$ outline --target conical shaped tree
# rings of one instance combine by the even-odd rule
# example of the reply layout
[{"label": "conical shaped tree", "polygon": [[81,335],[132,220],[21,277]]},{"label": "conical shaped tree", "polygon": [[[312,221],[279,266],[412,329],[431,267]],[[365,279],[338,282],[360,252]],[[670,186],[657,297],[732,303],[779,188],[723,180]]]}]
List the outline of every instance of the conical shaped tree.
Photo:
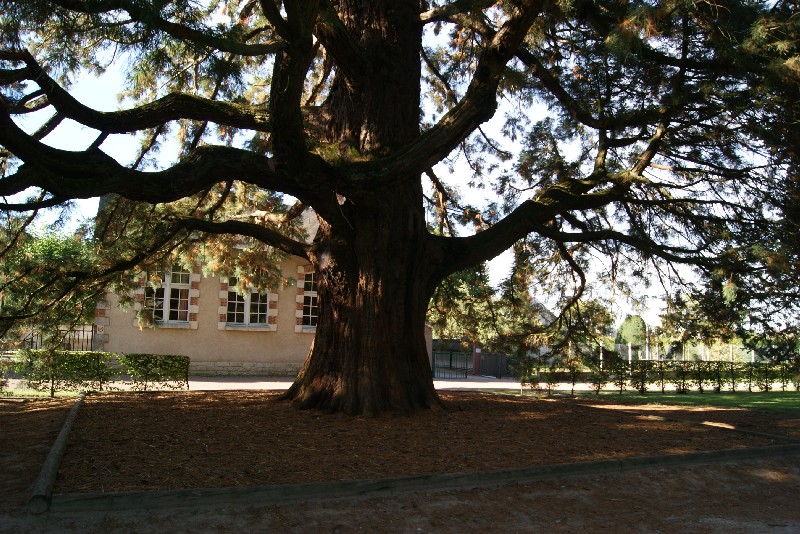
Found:
[{"label": "conical shaped tree", "polygon": [[622,345],[629,345],[637,347],[642,347],[646,344],[647,328],[646,323],[640,315],[627,315],[621,324],[617,332],[615,340],[615,344]]}]

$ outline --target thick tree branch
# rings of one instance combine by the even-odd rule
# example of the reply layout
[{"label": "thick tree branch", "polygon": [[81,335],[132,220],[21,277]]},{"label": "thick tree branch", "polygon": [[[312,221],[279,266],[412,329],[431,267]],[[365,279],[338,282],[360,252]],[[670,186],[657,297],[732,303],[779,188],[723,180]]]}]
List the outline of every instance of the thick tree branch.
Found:
[{"label": "thick tree branch", "polygon": [[492,117],[497,109],[497,89],[508,61],[514,57],[541,8],[540,2],[528,1],[520,8],[515,9],[513,15],[494,36],[482,53],[471,82],[463,98],[430,129],[424,133],[414,142],[385,159],[349,165],[346,169],[350,185],[360,188],[382,189],[396,183],[397,176],[413,177],[418,175],[434,165],[448,154],[473,132],[478,126]]},{"label": "thick tree branch", "polygon": [[157,172],[141,172],[124,167],[100,150],[70,152],[52,148],[33,139],[20,129],[0,107],[0,144],[26,163],[16,173],[0,179],[0,195],[12,195],[23,191],[29,187],[39,187],[57,197],[70,198],[89,198],[115,192],[129,199],[156,203],[173,201],[198,192],[215,183],[227,180],[243,180],[270,190],[283,192],[301,198],[308,196],[317,198],[312,189],[302,188],[294,177],[276,171],[272,159],[249,151],[229,147],[203,146],[190,153],[179,163],[170,168]]},{"label": "thick tree branch", "polygon": [[187,229],[213,234],[227,234],[251,237],[259,241],[289,254],[303,258],[308,260],[311,249],[310,245],[289,238],[276,231],[254,223],[232,220],[221,222],[215,222],[202,219],[190,218],[177,221],[175,222]]},{"label": "thick tree branch", "polygon": [[492,6],[495,2],[492,0],[456,0],[450,3],[440,6],[421,13],[420,17],[420,21],[424,24],[439,22],[448,22],[456,15],[465,14],[473,11],[486,9]]},{"label": "thick tree branch", "polygon": [[218,124],[267,132],[271,126],[268,111],[262,107],[218,101],[180,93],[173,93],[157,100],[132,109],[113,112],[100,112],[82,104],[66,91],[42,69],[33,56],[26,51],[16,52],[2,51],[0,58],[26,62],[26,78],[38,84],[47,96],[48,101],[60,114],[86,126],[111,134],[132,132],[155,127],[169,121],[184,119],[213,122]]},{"label": "thick tree branch", "polygon": [[365,50],[346,27],[329,1],[325,0],[322,4],[314,33],[325,48],[326,52],[333,58],[337,68],[349,79],[358,79],[369,74],[371,67],[370,61],[366,55]]},{"label": "thick tree branch", "polygon": [[28,202],[22,203],[0,203],[0,210],[12,212],[27,212],[32,210],[36,210],[54,207],[69,201],[71,199],[59,197],[50,197],[50,198]]},{"label": "thick tree branch", "polygon": [[289,10],[287,23],[292,32],[293,38],[290,47],[276,55],[270,89],[270,106],[273,122],[273,131],[280,133],[273,137],[273,150],[279,163],[288,167],[292,161],[293,172],[297,172],[298,168],[302,170],[308,157],[301,104],[307,74],[315,56],[312,32],[318,8],[315,1],[285,7]]},{"label": "thick tree branch", "polygon": [[277,34],[282,38],[287,41],[291,39],[291,33],[288,25],[281,15],[279,10],[274,0],[258,0],[263,14],[274,28]]},{"label": "thick tree branch", "polygon": [[201,30],[166,20],[161,16],[160,10],[154,3],[129,0],[49,0],[52,4],[71,11],[90,14],[101,14],[120,10],[126,12],[131,20],[163,32],[177,39],[190,42],[202,47],[206,47],[243,56],[260,56],[273,54],[283,49],[287,44],[281,40],[275,40],[264,43],[247,43],[227,36],[220,32],[215,32],[206,28]]},{"label": "thick tree branch", "polygon": [[516,242],[532,232],[541,232],[546,225],[560,214],[573,210],[584,210],[596,209],[621,200],[628,188],[628,184],[619,184],[595,193],[588,193],[594,186],[588,181],[574,180],[553,185],[534,200],[526,200],[507,216],[492,226],[469,237],[444,238],[437,236],[431,236],[434,241],[438,241],[445,249],[448,262],[443,267],[448,274],[495,257],[509,248]]},{"label": "thick tree branch", "polygon": [[593,231],[571,232],[564,232],[545,225],[535,229],[536,233],[560,243],[595,243],[605,241],[611,241],[625,244],[640,251],[669,261],[673,263],[711,267],[719,266],[719,258],[703,256],[704,247],[696,248],[688,248],[657,243],[650,239],[629,235],[613,229],[606,229]]}]

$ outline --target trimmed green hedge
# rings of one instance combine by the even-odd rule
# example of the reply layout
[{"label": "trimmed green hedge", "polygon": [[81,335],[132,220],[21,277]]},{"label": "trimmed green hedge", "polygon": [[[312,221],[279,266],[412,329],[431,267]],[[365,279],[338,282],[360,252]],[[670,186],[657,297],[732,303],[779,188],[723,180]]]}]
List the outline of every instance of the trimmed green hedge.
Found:
[{"label": "trimmed green hedge", "polygon": [[0,356],[0,392],[4,390],[8,382],[7,378],[7,374],[14,369],[14,362],[9,358],[4,357]]},{"label": "trimmed green hedge", "polygon": [[130,378],[134,389],[147,391],[148,385],[155,385],[172,389],[182,389],[184,385],[189,389],[189,360],[188,356],[174,355],[130,354],[118,356],[119,361],[124,371]]},{"label": "trimmed green hedge", "polygon": [[25,349],[18,352],[14,359],[14,370],[23,377],[30,388],[42,391],[49,391],[52,397],[59,390],[100,390],[113,388],[112,383],[131,382],[134,390],[145,390],[154,386],[174,389],[189,388],[189,358],[185,356],[141,354],[121,355],[105,352],[84,352],[59,350]]},{"label": "trimmed green hedge", "polygon": [[749,363],[718,361],[648,361],[644,360],[629,362],[619,359],[608,362],[601,370],[595,361],[584,373],[573,372],[569,377],[567,372],[554,365],[541,368],[527,377],[524,384],[538,390],[545,383],[549,392],[560,382],[570,382],[578,377],[597,393],[610,383],[622,394],[626,389],[632,389],[643,395],[651,388],[665,393],[667,384],[671,384],[677,393],[687,393],[692,390],[702,393],[712,390],[716,392],[744,390],[753,391],[767,391],[779,387],[784,391],[791,387],[800,392],[800,359],[789,360],[782,362],[761,362]]}]

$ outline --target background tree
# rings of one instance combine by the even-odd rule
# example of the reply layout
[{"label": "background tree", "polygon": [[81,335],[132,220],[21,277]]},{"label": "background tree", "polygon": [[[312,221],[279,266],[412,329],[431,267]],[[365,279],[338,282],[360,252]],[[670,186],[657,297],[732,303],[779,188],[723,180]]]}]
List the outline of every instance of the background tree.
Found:
[{"label": "background tree", "polygon": [[[585,289],[587,275],[612,280],[677,263],[695,265],[702,279],[743,279],[741,257],[764,260],[744,250],[751,235],[781,216],[778,210],[763,209],[761,191],[787,187],[784,163],[769,159],[769,149],[789,142],[747,125],[757,113],[771,114],[770,99],[752,99],[768,76],[766,59],[781,55],[754,31],[767,25],[789,26],[795,12],[790,8],[773,9],[772,2],[733,2],[579,0],[565,1],[259,0],[143,3],[134,1],[6,0],[0,22],[0,144],[2,148],[1,209],[12,214],[57,207],[71,199],[113,194],[116,204],[100,227],[100,270],[86,269],[86,279],[125,270],[121,268],[204,250],[204,238],[229,234],[252,241],[253,257],[270,258],[273,250],[307,259],[317,272],[320,313],[315,340],[304,367],[286,396],[301,406],[358,414],[439,406],[430,375],[423,333],[426,310],[436,288],[447,276],[513,248],[515,259],[510,281],[522,295],[521,280],[564,296],[558,301],[573,307]],[[111,63],[125,65],[124,109],[103,113],[77,101],[67,92],[73,79],[99,73]],[[53,147],[43,141],[67,118],[97,133],[85,146]],[[134,135],[142,146],[132,161],[115,160],[104,151],[104,142],[116,135]],[[296,220],[305,207],[313,208],[320,224],[310,244],[298,234]],[[467,181],[493,195],[486,205],[470,206],[454,194]],[[449,164],[460,153],[470,168],[444,177],[437,163]],[[168,139],[181,144],[175,162],[154,157]],[[481,126],[497,113],[499,101],[505,102],[502,124],[490,131]],[[33,127],[23,119],[37,111],[48,114]]]},{"label": "background tree", "polygon": [[637,347],[641,347],[646,344],[647,334],[647,325],[641,316],[637,315],[627,315],[621,324],[617,332],[615,339],[615,344],[620,345],[629,345]]},{"label": "background tree", "polygon": [[485,265],[481,265],[478,270],[464,270],[447,277],[436,289],[429,305],[427,318],[433,329],[435,337],[445,339],[462,339],[471,343],[486,343],[495,340],[501,328],[502,317],[506,315],[502,309],[503,303],[498,300],[495,289],[491,287]]},{"label": "background tree", "polygon": [[[94,248],[80,233],[66,237],[55,230],[47,232],[31,233],[24,231],[25,220],[8,220],[8,225],[0,235],[0,324],[0,338],[17,339],[35,332],[43,346],[61,346],[71,327],[90,323],[94,315],[97,303],[105,294],[104,283],[86,276],[93,270],[94,258]],[[81,288],[77,294],[75,288]]]}]

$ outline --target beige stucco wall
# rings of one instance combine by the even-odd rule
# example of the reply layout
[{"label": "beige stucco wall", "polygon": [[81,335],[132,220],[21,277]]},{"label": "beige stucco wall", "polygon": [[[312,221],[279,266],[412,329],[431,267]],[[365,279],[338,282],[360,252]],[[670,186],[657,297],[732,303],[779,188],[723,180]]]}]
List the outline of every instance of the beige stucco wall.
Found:
[{"label": "beige stucco wall", "polygon": [[[296,332],[297,288],[294,282],[274,292],[278,295],[275,331],[253,330],[225,330],[219,328],[219,303],[220,281],[218,277],[202,277],[199,281],[197,303],[196,328],[139,327],[136,321],[136,312],[132,309],[122,310],[117,305],[118,297],[109,293],[107,305],[96,320],[105,340],[103,351],[126,353],[180,354],[190,356],[194,373],[231,374],[257,374],[290,375],[295,373],[304,361],[313,338],[313,332]],[[290,260],[281,265],[286,278],[297,278],[299,262]]]},{"label": "beige stucco wall", "polygon": [[[190,357],[192,374],[293,376],[303,363],[314,337],[314,330],[297,332],[298,289],[296,283],[290,283],[276,291],[277,302],[274,331],[220,329],[220,278],[213,277],[200,277],[197,285],[196,312],[192,326],[183,328],[153,327],[140,327],[137,323],[135,310],[118,308],[118,297],[109,292],[106,304],[99,306],[95,321],[98,331],[96,338],[104,342],[96,349],[120,353],[180,354]],[[302,260],[288,259],[282,266],[284,278],[296,280],[302,277],[303,264]],[[430,358],[431,350],[431,328],[426,326],[426,340]]]}]

